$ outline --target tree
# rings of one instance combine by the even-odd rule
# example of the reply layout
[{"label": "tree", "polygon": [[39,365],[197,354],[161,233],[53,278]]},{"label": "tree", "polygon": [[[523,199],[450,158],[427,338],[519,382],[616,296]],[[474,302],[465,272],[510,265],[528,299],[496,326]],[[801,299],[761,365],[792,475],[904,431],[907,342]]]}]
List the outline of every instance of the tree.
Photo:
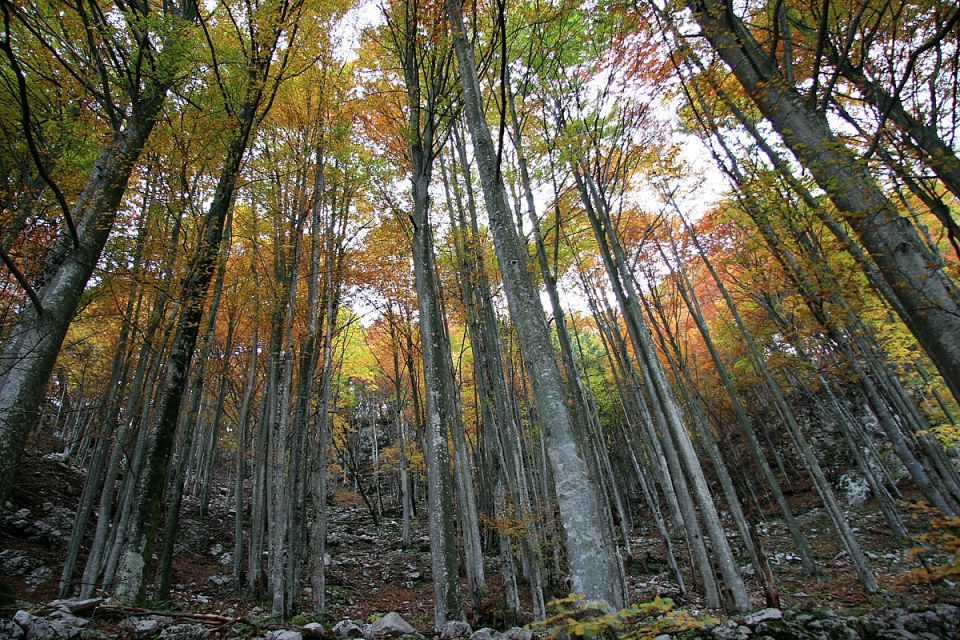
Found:
[{"label": "tree", "polygon": [[[10,33],[15,19],[27,37],[36,38],[63,67],[62,72],[77,78],[86,68],[98,70],[97,80],[85,79],[85,88],[109,125],[107,138],[91,168],[89,180],[71,207],[57,188],[52,187],[59,196],[65,226],[45,255],[37,281],[34,305],[22,309],[3,351],[4,370],[0,371],[0,456],[5,461],[0,469],[0,500],[6,500],[26,438],[33,429],[56,358],[85,287],[103,251],[135,165],[157,121],[168,91],[181,78],[184,49],[192,37],[197,13],[194,0],[164,4],[159,20],[154,19],[150,3],[135,3],[117,8],[124,29],[114,29],[100,4],[78,2],[67,5],[80,49],[67,45],[74,35],[61,33],[52,21],[52,8],[42,1],[18,9],[6,0],[2,3],[5,31],[3,49],[20,88],[21,117],[28,140],[32,126],[24,76]],[[158,31],[148,30],[149,23],[156,24]],[[157,33],[163,36],[155,43]]]}]

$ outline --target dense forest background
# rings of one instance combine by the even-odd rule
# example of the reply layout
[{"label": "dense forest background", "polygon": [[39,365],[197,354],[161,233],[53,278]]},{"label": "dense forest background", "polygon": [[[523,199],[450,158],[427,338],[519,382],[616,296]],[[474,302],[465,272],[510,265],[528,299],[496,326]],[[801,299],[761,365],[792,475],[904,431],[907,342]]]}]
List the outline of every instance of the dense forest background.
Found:
[{"label": "dense forest background", "polygon": [[[956,151],[960,57],[960,9],[938,0],[620,2],[401,0],[356,5],[344,0],[0,0],[0,259],[0,504],[10,514],[25,497],[29,470],[51,451],[79,473],[57,589],[61,597],[109,594],[126,604],[170,603],[185,535],[181,514],[223,524],[230,586],[280,618],[328,610],[330,509],[357,508],[374,528],[394,517],[403,548],[427,534],[433,627],[491,610],[507,623],[545,618],[551,597],[572,592],[620,609],[636,600],[633,585],[651,557],[679,596],[732,612],[781,603],[779,556],[810,577],[839,562],[864,597],[907,585],[926,598],[955,588],[960,479],[957,456],[960,385],[960,164]],[[864,544],[878,534],[903,565],[895,577]],[[824,517],[819,534],[799,519],[813,508]],[[865,508],[877,519],[868,529],[857,525]]]}]

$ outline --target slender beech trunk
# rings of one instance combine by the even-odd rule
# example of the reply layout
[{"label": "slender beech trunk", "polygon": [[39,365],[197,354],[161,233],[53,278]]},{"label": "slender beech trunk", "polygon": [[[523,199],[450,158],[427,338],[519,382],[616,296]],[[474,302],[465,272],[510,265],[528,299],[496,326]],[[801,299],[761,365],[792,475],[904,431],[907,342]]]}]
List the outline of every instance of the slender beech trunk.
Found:
[{"label": "slender beech trunk", "polygon": [[261,95],[259,90],[252,90],[238,117],[238,131],[229,148],[212,202],[204,219],[204,233],[181,288],[181,311],[177,334],[172,347],[165,373],[166,382],[160,400],[160,408],[153,444],[148,454],[147,473],[129,547],[125,553],[121,578],[116,595],[126,601],[145,602],[145,572],[151,561],[154,540],[162,512],[162,501],[184,389],[210,284],[222,242],[225,219],[231,206],[243,156],[252,130]]},{"label": "slender beech trunk", "polygon": [[619,609],[625,602],[621,577],[621,562],[613,541],[604,535],[602,523],[603,512],[597,487],[590,478],[588,466],[575,438],[559,368],[546,324],[543,309],[526,262],[527,258],[510,214],[495,147],[483,113],[482,97],[471,45],[468,39],[459,4],[454,0],[446,0],[446,7],[459,66],[467,121],[470,131],[509,307],[521,341],[522,354],[531,377],[540,422],[547,431],[550,444],[548,453],[553,470],[553,479],[566,538],[567,559],[570,567],[572,589]]},{"label": "slender beech trunk", "polygon": [[[815,571],[813,555],[808,543],[797,523],[781,488],[766,459],[745,408],[714,343],[708,326],[704,319],[693,287],[682,274],[683,282],[678,283],[678,287],[704,341],[721,381],[731,401],[738,424],[748,443],[750,452],[758,465],[777,503],[800,558],[804,572],[811,576]],[[676,247],[671,237],[671,244],[675,259],[679,259]],[[700,257],[706,261],[706,255]]]},{"label": "slender beech trunk", "polygon": [[811,476],[829,515],[849,554],[865,590],[870,593],[877,591],[878,586],[866,558],[861,551],[837,502],[833,491],[825,477],[811,446],[783,396],[780,385],[773,376],[743,319],[695,236],[691,235],[693,241],[727,305],[741,334],[745,339],[755,367],[763,377],[778,412],[784,421],[801,457]]},{"label": "slender beech trunk", "polygon": [[[147,194],[144,199],[133,258],[131,290],[118,339],[109,386],[103,407],[98,416],[101,430],[85,480],[80,502],[76,513],[66,560],[64,564],[59,587],[59,597],[64,598],[68,596],[73,586],[73,577],[83,540],[98,490],[102,490],[105,477],[109,476],[108,456],[113,446],[117,446],[114,442],[114,434],[120,419],[121,400],[128,381],[129,367],[132,356],[129,347],[129,338],[143,295],[143,287],[138,286],[138,280],[141,276],[141,261],[146,235],[147,223],[152,206],[152,180],[147,187]],[[102,514],[105,520],[109,518],[109,514]]]},{"label": "slender beech trunk", "polygon": [[[259,345],[259,314],[255,313],[250,349],[250,362],[238,419],[238,425],[235,486],[234,491],[234,509],[235,513],[234,536],[233,573],[238,587],[244,583],[244,516],[246,505],[244,488],[246,475],[246,460],[249,455],[251,406],[256,385]],[[256,268],[254,263],[254,281],[257,281]]]},{"label": "slender beech trunk", "polygon": [[664,434],[668,450],[671,439],[676,448],[684,475],[690,483],[691,494],[696,502],[729,596],[728,606],[735,610],[746,610],[750,607],[749,597],[723,529],[703,471],[681,417],[680,410],[658,358],[639,306],[639,297],[633,282],[625,254],[609,216],[608,205],[590,175],[576,171],[575,176],[582,199],[595,233],[609,278],[625,316],[629,333],[653,398],[654,412],[662,414],[664,425],[670,435]]},{"label": "slender beech trunk", "polygon": [[323,612],[325,606],[325,542],[327,526],[327,484],[329,449],[332,422],[331,413],[333,407],[334,337],[337,327],[341,284],[340,267],[342,256],[332,210],[331,210],[325,234],[324,274],[325,313],[322,352],[322,366],[316,422],[316,435],[311,441],[314,462],[311,472],[311,494],[314,510],[314,520],[310,531],[309,542],[312,556],[310,568],[314,605]]}]

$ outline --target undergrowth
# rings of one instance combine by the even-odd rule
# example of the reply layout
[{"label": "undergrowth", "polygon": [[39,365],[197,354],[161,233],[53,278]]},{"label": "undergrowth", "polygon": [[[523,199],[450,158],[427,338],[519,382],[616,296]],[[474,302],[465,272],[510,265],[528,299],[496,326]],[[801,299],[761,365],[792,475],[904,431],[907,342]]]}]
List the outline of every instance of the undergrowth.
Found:
[{"label": "undergrowth", "polygon": [[552,600],[548,606],[551,613],[546,619],[533,623],[529,627],[550,637],[562,640],[580,638],[594,638],[632,640],[643,640],[665,634],[682,636],[717,621],[708,617],[697,617],[683,611],[676,611],[672,599],[656,597],[653,601],[632,605],[619,611],[612,611],[596,601],[590,601],[582,594],[571,594],[564,598]]}]

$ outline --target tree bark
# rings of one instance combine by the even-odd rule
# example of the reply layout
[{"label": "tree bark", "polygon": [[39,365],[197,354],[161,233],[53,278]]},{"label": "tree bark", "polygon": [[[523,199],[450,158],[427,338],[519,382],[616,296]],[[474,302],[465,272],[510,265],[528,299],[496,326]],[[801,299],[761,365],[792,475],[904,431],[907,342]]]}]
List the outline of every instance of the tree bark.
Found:
[{"label": "tree bark", "polygon": [[567,558],[570,566],[572,590],[620,609],[625,602],[621,576],[621,562],[613,541],[604,535],[602,524],[603,513],[597,488],[589,475],[589,470],[575,437],[556,356],[545,321],[543,309],[527,265],[527,257],[518,237],[507,202],[495,148],[482,110],[482,98],[471,44],[467,39],[459,4],[456,0],[446,0],[446,8],[460,70],[466,116],[477,162],[509,308],[521,341],[521,352],[530,373],[540,421],[548,433],[550,462],[566,540]]}]

